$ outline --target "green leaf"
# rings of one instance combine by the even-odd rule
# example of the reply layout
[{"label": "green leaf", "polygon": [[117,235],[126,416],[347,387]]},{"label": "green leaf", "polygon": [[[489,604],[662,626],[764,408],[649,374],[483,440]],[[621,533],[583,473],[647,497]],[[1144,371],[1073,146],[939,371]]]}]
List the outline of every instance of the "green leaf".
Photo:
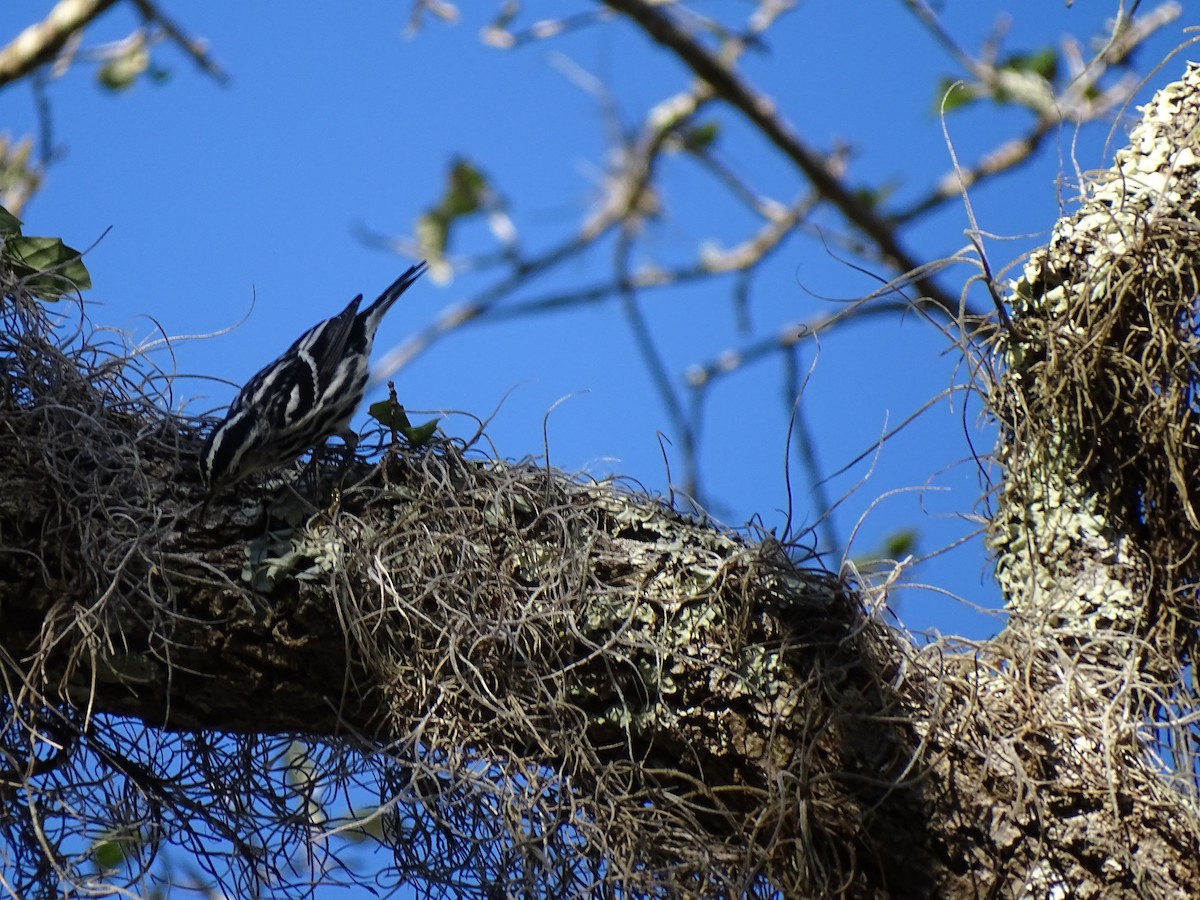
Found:
[{"label": "green leaf", "polygon": [[418,426],[402,427],[398,429],[405,437],[413,448],[419,448],[426,445],[430,440],[435,432],[440,420],[435,418]]},{"label": "green leaf", "polygon": [[897,191],[899,184],[894,180],[890,180],[879,185],[869,186],[859,186],[854,189],[853,194],[859,202],[873,210],[881,208]]},{"label": "green leaf", "polygon": [[14,216],[6,209],[0,206],[0,236],[6,237],[10,235],[20,235],[21,231],[21,220]]},{"label": "green leaf", "polygon": [[5,249],[15,263],[22,264],[33,271],[42,272],[78,259],[81,253],[64,245],[60,238],[46,237],[32,237],[18,236],[6,242]]},{"label": "green leaf", "polygon": [[1000,68],[1012,71],[1033,73],[1052,83],[1058,75],[1058,54],[1052,46],[1035,51],[1015,54],[1002,61]]},{"label": "green leaf", "polygon": [[150,54],[143,39],[135,39],[119,52],[107,60],[97,71],[96,76],[99,83],[104,87],[112,91],[119,91],[127,89],[146,71],[150,63]]},{"label": "green leaf", "polygon": [[939,79],[935,94],[934,113],[948,113],[962,109],[974,103],[978,98],[977,94],[958,79],[943,76]]},{"label": "green leaf", "polygon": [[290,529],[278,529],[245,544],[246,560],[241,577],[257,591],[264,594],[271,592],[282,577],[296,573],[307,556],[292,543]]},{"label": "green leaf", "polygon": [[449,170],[442,195],[434,206],[426,209],[417,220],[415,232],[417,241],[423,255],[433,261],[443,260],[450,241],[451,232],[457,220],[483,212],[493,213],[502,207],[483,172],[470,162],[460,157],[455,159]]},{"label": "green leaf", "polygon": [[890,533],[885,537],[883,547],[883,555],[887,558],[900,560],[915,552],[919,535],[917,530],[909,528],[895,531]]},{"label": "green leaf", "polygon": [[385,427],[400,431],[406,428],[411,428],[411,424],[402,406],[393,404],[390,399],[376,402],[370,405],[368,409],[369,415]]},{"label": "green leaf", "polygon": [[440,212],[449,219],[465,216],[478,211],[484,205],[489,188],[486,178],[481,171],[465,160],[459,159],[454,162],[449,175],[447,189],[440,205]]},{"label": "green leaf", "polygon": [[430,211],[420,216],[417,221],[415,231],[417,241],[423,256],[434,259],[439,259],[443,258],[448,241],[449,223],[445,216],[436,211]]},{"label": "green leaf", "polygon": [[369,415],[381,424],[403,435],[409,444],[416,448],[426,445],[432,437],[440,420],[436,418],[417,426],[412,425],[402,405],[395,404],[389,399],[371,404],[368,409]]},{"label": "green leaf", "polygon": [[684,150],[695,153],[703,153],[711,148],[719,135],[720,127],[717,122],[706,122],[688,128],[682,134]]},{"label": "green leaf", "polygon": [[875,569],[882,562],[902,561],[916,552],[920,534],[919,530],[911,528],[901,528],[886,534],[877,548],[867,553],[855,555],[852,560],[861,570]]},{"label": "green leaf", "polygon": [[54,298],[73,291],[86,289],[92,286],[89,274],[82,261],[80,252],[64,244],[61,239],[49,237],[27,237],[18,235],[5,239],[2,252],[8,257],[15,274],[24,280],[27,287],[31,292],[48,298]]},{"label": "green leaf", "polygon": [[109,840],[102,840],[93,845],[91,852],[92,859],[101,870],[113,870],[118,868],[126,858],[125,850],[120,842]]},{"label": "green leaf", "polygon": [[150,66],[150,51],[146,46],[144,35],[136,35],[126,42],[118,51],[108,58],[96,72],[96,81],[111,91],[122,91],[135,82]]},{"label": "green leaf", "polygon": [[387,819],[386,810],[381,811],[376,808],[369,810],[350,810],[350,817],[357,820],[356,824],[339,829],[338,836],[352,843],[360,843],[369,839],[380,841],[385,837],[385,823]]}]

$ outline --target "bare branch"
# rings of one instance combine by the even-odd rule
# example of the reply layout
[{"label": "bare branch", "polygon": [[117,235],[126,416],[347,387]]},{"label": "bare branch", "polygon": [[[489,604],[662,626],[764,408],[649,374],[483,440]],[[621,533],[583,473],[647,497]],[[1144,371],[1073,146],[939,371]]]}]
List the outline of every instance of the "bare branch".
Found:
[{"label": "bare branch", "polygon": [[[723,61],[699,43],[656,5],[639,0],[604,0],[607,4],[631,18],[654,40],[670,49],[722,98],[745,116],[760,132],[795,164],[820,194],[836,206],[851,224],[865,235],[888,264],[901,273],[916,270],[920,263],[901,244],[893,226],[832,173],[826,159],[807,147],[766,96],[759,93],[741,78]],[[953,320],[959,316],[958,304],[931,280],[923,279],[915,282],[924,302],[930,302]]]},{"label": "bare branch", "polygon": [[49,62],[69,38],[103,13],[114,4],[117,0],[59,0],[44,20],[27,28],[0,51],[0,88],[20,79],[42,64]]},{"label": "bare branch", "polygon": [[227,84],[230,77],[219,64],[209,55],[206,43],[200,39],[189,37],[172,19],[167,17],[152,0],[132,0],[146,21],[155,24],[174,43],[205,73],[222,85]]}]

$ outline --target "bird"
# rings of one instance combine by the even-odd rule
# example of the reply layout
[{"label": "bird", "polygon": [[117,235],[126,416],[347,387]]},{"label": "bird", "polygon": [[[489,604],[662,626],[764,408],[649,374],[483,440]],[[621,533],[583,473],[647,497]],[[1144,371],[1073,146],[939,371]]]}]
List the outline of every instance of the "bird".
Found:
[{"label": "bird", "polygon": [[260,370],[241,389],[222,420],[207,436],[200,458],[201,475],[211,496],[254,473],[289,464],[307,450],[322,446],[330,435],[340,434],[352,448],[358,439],[349,430],[349,422],[363,398],[369,375],[369,359],[377,329],[391,306],[427,269],[426,261],[410,267],[364,310],[358,311],[364,295],[359,294],[337,315],[323,321],[304,332],[284,353]]}]

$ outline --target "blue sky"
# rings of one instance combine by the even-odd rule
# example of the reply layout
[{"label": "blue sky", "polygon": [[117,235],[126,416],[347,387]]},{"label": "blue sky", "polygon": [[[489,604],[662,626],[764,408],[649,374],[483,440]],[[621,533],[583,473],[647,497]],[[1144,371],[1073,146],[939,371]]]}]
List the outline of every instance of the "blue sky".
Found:
[{"label": "blue sky", "polygon": [[[232,81],[219,87],[169,45],[156,49],[155,62],[172,73],[166,84],[139,83],[120,95],[101,91],[83,64],[48,86],[55,142],[65,153],[24,215],[28,234],[53,234],[89,251],[91,319],[149,338],[160,328],[175,338],[240,326],[219,338],[173,341],[177,400],[195,415],[225,405],[238,385],[313,323],[338,311],[355,293],[374,295],[410,263],[362,243],[359,227],[403,236],[436,200],[452,154],[470,157],[505,196],[524,245],[531,253],[561,241],[595,203],[608,144],[595,99],[563,73],[573,65],[606,83],[627,126],[689,80],[676,62],[621,22],[504,52],[482,45],[477,36],[496,3],[463,4],[464,19],[452,27],[429,19],[418,36],[405,38],[408,3],[249,4],[224,0],[171,9],[188,32],[205,37]],[[668,488],[658,431],[669,432],[668,420],[614,298],[581,310],[466,328],[435,344],[396,375],[400,398],[410,409],[495,414],[488,431],[496,452],[507,459],[542,455],[546,430],[552,463],[566,469],[627,476],[657,493]],[[953,62],[897,3],[811,0],[798,6],[769,36],[770,51],[746,56],[742,69],[814,147],[853,144],[852,178],[866,185],[895,179],[898,202],[918,197],[950,167],[941,124],[934,111],[938,78],[958,75]],[[826,474],[838,470],[929,400],[967,377],[948,338],[912,314],[848,327],[825,336],[802,404]],[[868,461],[829,481],[835,498],[865,479],[835,515],[842,540],[863,520],[852,552],[869,553],[891,530],[915,526],[925,553],[969,533],[982,486],[970,450],[989,451],[993,435],[980,420],[980,404],[945,398]],[[828,312],[878,286],[812,237],[787,242],[755,281],[747,311],[753,330],[741,334],[727,279],[644,295],[642,306],[672,376],[795,322]],[[710,506],[730,526],[755,518],[781,528],[786,508],[787,411],[780,361],[770,357],[720,382],[709,401],[701,460]],[[1060,172],[1105,166],[1108,126],[1064,127],[1040,158],[971,195],[997,269],[1044,238],[1059,213]],[[697,167],[679,159],[664,170],[666,217],[647,228],[636,254],[642,263],[690,260],[701,241],[729,244],[745,237],[747,220]],[[944,591],[988,608],[999,601],[979,539],[909,575],[936,588],[898,593],[900,616],[912,626],[983,637],[997,625]],[[502,277],[493,271],[418,283],[387,318],[376,343],[377,357]],[[1013,1],[1008,51],[1039,49],[1070,32],[1087,39],[1118,4]],[[789,200],[801,187],[789,167],[728,109],[713,108],[722,158],[766,193]],[[1029,114],[980,106],[947,120],[959,157],[969,162],[1021,131]],[[950,255],[965,245],[963,207],[952,202],[904,234],[907,246],[923,261]],[[612,243],[525,287],[517,300],[602,280],[611,270]],[[946,2],[946,25],[968,47],[976,47],[997,23],[992,4]],[[24,84],[0,93],[0,127],[18,136],[35,128],[33,95]],[[87,46],[126,36],[135,20],[121,5],[88,32]],[[0,35],[12,36],[49,4],[0,6]],[[1183,20],[1164,30],[1139,59],[1143,73],[1182,38]],[[456,237],[456,256],[496,249],[486,227],[473,224]],[[791,477],[797,522],[819,514],[794,463]],[[581,3],[527,2],[525,21],[594,7]],[[1182,57],[1151,77],[1138,102],[1182,72]],[[695,7],[727,20],[751,6],[715,1]],[[973,272],[962,266],[940,280],[954,294]],[[444,425],[453,434],[473,432],[469,418],[451,415]],[[825,213],[816,221],[835,231],[838,219]],[[800,358],[806,368],[818,351],[809,345]],[[1120,147],[1126,123],[1110,135]]]},{"label": "blue sky", "polygon": [[[178,381],[175,395],[195,414],[225,405],[238,385],[315,321],[334,313],[355,293],[375,294],[409,262],[363,244],[357,229],[409,235],[420,212],[437,201],[450,156],[461,153],[481,167],[507,199],[524,246],[534,253],[570,233],[596,200],[608,144],[596,101],[563,72],[574,66],[606,83],[627,126],[639,123],[654,104],[689,81],[676,62],[621,22],[504,52],[484,46],[477,37],[494,5],[473,3],[453,28],[428,18],[421,33],[407,39],[408,4],[289,5],[212,2],[174,10],[187,31],[205,37],[232,80],[223,88],[199,73],[173,46],[158,47],[153,58],[172,75],[162,86],[144,81],[117,95],[100,90],[83,64],[49,86],[54,142],[66,152],[25,214],[27,233],[58,234],[77,247],[100,241],[90,253],[92,320],[151,337],[158,326],[175,338],[240,326],[219,338],[173,342]],[[552,462],[569,470],[625,475],[660,493],[668,487],[658,434],[670,426],[614,298],[578,311],[467,328],[437,343],[396,376],[401,398],[410,408],[496,414],[488,430],[497,452],[508,459],[542,454],[545,426]],[[918,197],[950,167],[940,122],[934,112],[937,79],[958,74],[952,61],[898,4],[870,3],[854,14],[830,0],[800,4],[769,36],[770,51],[747,54],[742,69],[812,145],[853,144],[852,178],[866,185],[895,180],[898,201]],[[836,471],[930,399],[966,377],[950,341],[915,315],[846,328],[823,337],[803,405],[826,473]],[[851,552],[867,553],[897,527],[916,526],[925,553],[967,533],[981,486],[963,424],[982,452],[992,436],[979,420],[979,404],[946,399],[868,461],[829,483],[835,498],[870,476],[837,512],[837,533],[844,540],[867,513]],[[727,279],[645,295],[642,305],[672,377],[796,321],[831,311],[878,285],[810,237],[786,243],[756,280],[747,311],[753,331],[740,335]],[[708,502],[719,518],[735,526],[757,515],[770,528],[784,522],[787,409],[779,360],[769,358],[726,379],[710,395],[701,461]],[[1073,152],[1084,170],[1104,164],[1104,126],[1077,133],[1067,125],[1040,159],[972,194],[983,229],[1014,240],[992,240],[993,263],[1002,266],[1045,234],[1058,213],[1058,174]],[[635,258],[664,264],[693,258],[700,242],[732,243],[746,236],[747,220],[697,167],[679,159],[666,171],[665,218],[646,229]],[[417,284],[385,322],[376,345],[376,357],[502,277],[494,271]],[[713,108],[722,157],[766,193],[789,200],[801,186],[786,164],[728,109]],[[1087,38],[1116,5],[1012,2],[1008,51],[1037,49],[1071,32]],[[997,602],[982,544],[923,564],[911,577],[989,607]],[[968,162],[1020,131],[1029,114],[981,106],[947,120],[958,154]],[[983,635],[995,625],[928,590],[900,595],[902,618],[915,627]],[[962,205],[952,202],[905,234],[906,245],[922,260],[947,256],[965,245]],[[594,282],[611,272],[611,244],[527,286],[517,299]],[[997,21],[974,4],[949,3],[943,13],[951,32],[975,48]],[[0,123],[18,136],[34,127],[33,94],[20,85],[0,95]],[[88,47],[126,35],[135,21],[121,5],[88,32]],[[487,228],[477,223],[456,234],[456,255],[496,249]],[[31,4],[0,9],[0,33],[13,34],[37,15]],[[800,471],[792,466],[796,521],[818,516]],[[1178,22],[1141,59],[1157,58],[1181,38]],[[525,23],[566,9],[544,2],[526,4]],[[745,4],[709,3],[698,7],[727,20]],[[961,266],[940,281],[954,293],[972,273]],[[1182,70],[1179,60],[1153,78],[1142,98]],[[469,434],[471,422],[451,416],[446,430]],[[816,221],[836,231],[837,218],[823,213]],[[817,349],[810,344],[799,358],[807,368]]]}]

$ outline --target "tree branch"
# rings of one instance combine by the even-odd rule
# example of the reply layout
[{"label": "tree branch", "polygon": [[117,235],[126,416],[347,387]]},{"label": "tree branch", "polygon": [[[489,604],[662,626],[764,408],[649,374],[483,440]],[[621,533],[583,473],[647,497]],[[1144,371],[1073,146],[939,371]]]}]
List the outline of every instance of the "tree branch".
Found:
[{"label": "tree branch", "polygon": [[[849,222],[869,239],[887,263],[902,273],[919,269],[919,262],[900,243],[893,224],[881,217],[833,174],[822,157],[805,145],[766,96],[756,91],[655,5],[638,0],[603,0],[607,5],[629,17],[654,40],[671,50],[722,98],[740,112],[801,171],[819,193],[833,203]],[[958,301],[943,291],[930,279],[923,278],[914,282],[922,296],[918,302],[931,302],[953,321],[959,319]]]},{"label": "tree branch", "polygon": [[0,51],[0,88],[20,79],[39,66],[47,62],[62,48],[69,38],[111,7],[117,0],[59,0],[44,20],[28,27]]}]

